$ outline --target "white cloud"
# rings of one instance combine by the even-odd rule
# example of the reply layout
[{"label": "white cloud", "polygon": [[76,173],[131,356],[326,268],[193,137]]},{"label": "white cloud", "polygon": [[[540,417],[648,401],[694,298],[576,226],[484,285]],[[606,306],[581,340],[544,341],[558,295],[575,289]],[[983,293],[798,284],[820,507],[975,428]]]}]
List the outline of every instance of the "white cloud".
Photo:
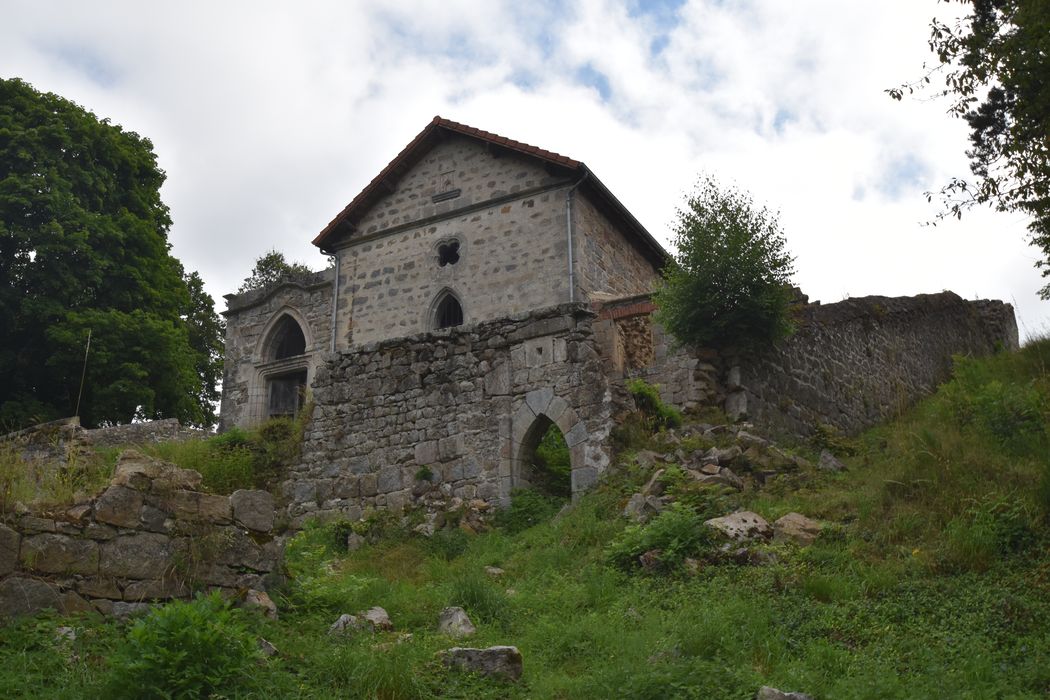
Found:
[{"label": "white cloud", "polygon": [[169,177],[162,194],[172,209],[174,251],[189,268],[200,270],[215,298],[236,288],[256,257],[272,246],[319,267],[324,262],[308,242],[436,113],[584,160],[655,235],[666,242],[673,210],[700,170],[737,183],[781,213],[803,286],[812,296],[832,302],[848,294],[906,294],[950,288],[967,297],[998,297],[1016,303],[1023,325],[1031,331],[1050,329],[1050,306],[1034,296],[1042,281],[1032,266],[1036,251],[1025,245],[1023,218],[984,211],[932,228],[919,225],[937,212],[921,194],[966,171],[964,125],[946,118],[943,104],[890,100],[882,91],[921,73],[929,18],[959,9],[929,0],[896,0],[863,4],[826,0],[659,3],[582,0],[571,2],[400,1],[207,3],[199,1],[164,5],[118,2],[15,3],[0,27],[0,67],[42,89],[57,92],[151,139]]}]

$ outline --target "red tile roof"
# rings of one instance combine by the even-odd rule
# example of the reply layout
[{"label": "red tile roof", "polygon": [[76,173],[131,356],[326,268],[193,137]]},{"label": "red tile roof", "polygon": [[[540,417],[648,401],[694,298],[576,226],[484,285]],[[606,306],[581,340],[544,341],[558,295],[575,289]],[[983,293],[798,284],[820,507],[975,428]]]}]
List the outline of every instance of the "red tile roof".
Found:
[{"label": "red tile roof", "polygon": [[560,154],[440,117],[436,116],[314,239],[312,243],[323,249],[325,242],[344,224],[352,224],[395,186],[397,181],[443,136],[442,132],[457,134],[473,138],[577,172],[581,177],[588,177],[583,187],[601,204],[636,233],[645,253],[661,265],[668,255],[663,249],[630,213],[589,170],[582,162]]}]

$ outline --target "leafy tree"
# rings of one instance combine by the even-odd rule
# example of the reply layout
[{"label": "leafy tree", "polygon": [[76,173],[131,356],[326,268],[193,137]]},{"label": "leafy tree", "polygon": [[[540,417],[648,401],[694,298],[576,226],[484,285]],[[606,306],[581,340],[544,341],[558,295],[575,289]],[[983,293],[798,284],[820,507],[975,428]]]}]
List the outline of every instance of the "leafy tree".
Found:
[{"label": "leafy tree", "polygon": [[674,227],[676,254],[674,262],[665,269],[663,285],[656,292],[654,300],[658,307],[657,320],[681,343],[707,347],[752,350],[772,343],[791,331],[788,313],[793,296],[789,283],[793,270],[793,259],[786,251],[786,242],[776,214],[763,207],[758,209],[749,195],[734,188],[723,188],[710,176],[701,178],[694,193],[686,197],[684,208],[679,209]]},{"label": "leafy tree", "polygon": [[276,250],[271,250],[257,259],[250,276],[246,278],[237,292],[242,293],[263,288],[286,278],[312,274],[312,270],[305,264],[298,262],[288,263],[282,253]]},{"label": "leafy tree", "polygon": [[[946,208],[938,218],[960,215],[975,205],[988,204],[1003,212],[1019,211],[1030,216],[1031,243],[1041,249],[1044,259],[1037,262],[1044,277],[1050,277],[1050,92],[1050,4],[1046,0],[956,0],[970,7],[970,13],[952,25],[933,19],[929,44],[940,63],[919,81],[886,91],[896,100],[932,84],[931,77],[943,72],[945,88],[936,94],[951,100],[949,114],[967,121],[972,147],[967,153],[975,182],[955,177],[940,192]],[[1039,290],[1043,299],[1050,299],[1050,283]]]},{"label": "leafy tree", "polygon": [[149,140],[127,131],[54,94],[41,94],[20,79],[0,80],[0,329],[0,424],[13,425],[74,414],[77,407],[88,331],[92,337],[79,413],[85,425],[169,416],[200,425],[211,421],[216,343],[222,342],[211,303],[195,274],[185,277],[181,264],[170,255],[167,235],[172,219],[158,192],[164,179]]}]

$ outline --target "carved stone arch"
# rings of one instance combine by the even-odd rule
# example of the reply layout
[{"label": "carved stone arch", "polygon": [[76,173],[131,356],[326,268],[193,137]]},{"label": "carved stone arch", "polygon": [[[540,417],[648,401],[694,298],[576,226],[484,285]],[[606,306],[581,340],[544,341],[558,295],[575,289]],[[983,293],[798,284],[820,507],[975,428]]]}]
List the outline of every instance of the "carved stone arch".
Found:
[{"label": "carved stone arch", "polygon": [[[427,310],[424,322],[424,328],[429,331],[438,330],[463,325],[466,320],[466,312],[461,298],[455,291],[448,287],[444,287],[436,294]],[[458,323],[447,323],[450,314],[454,315],[458,309]]]},{"label": "carved stone arch", "polygon": [[309,325],[300,311],[293,307],[286,305],[274,312],[260,334],[253,352],[253,369],[249,383],[248,424],[252,426],[274,416],[294,416],[306,405],[308,390],[313,378],[315,354],[314,339]]},{"label": "carved stone arch", "polygon": [[253,357],[254,363],[267,362],[275,359],[274,354],[275,346],[280,340],[282,325],[288,322],[284,319],[289,319],[297,324],[303,336],[304,342],[304,352],[309,352],[315,346],[310,327],[301,313],[293,307],[285,305],[273,314],[260,334]]},{"label": "carved stone arch", "polygon": [[590,473],[585,466],[585,443],[588,437],[586,425],[565,399],[554,395],[553,388],[532,390],[525,395],[525,400],[511,418],[508,468],[503,470],[504,476],[501,485],[501,499],[506,502],[512,489],[526,485],[522,475],[527,461],[551,423],[556,425],[564,437],[570,453],[572,491],[574,499],[584,489],[591,485],[591,480],[583,477]]}]

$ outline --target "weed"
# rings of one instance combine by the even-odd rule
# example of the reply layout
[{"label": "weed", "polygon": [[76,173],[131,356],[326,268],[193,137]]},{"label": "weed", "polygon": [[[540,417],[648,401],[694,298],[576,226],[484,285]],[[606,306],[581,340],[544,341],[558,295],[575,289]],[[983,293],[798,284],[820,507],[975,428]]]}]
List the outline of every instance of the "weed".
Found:
[{"label": "weed", "polygon": [[253,675],[252,669],[259,655],[254,636],[243,621],[241,612],[230,607],[217,592],[188,602],[174,602],[154,610],[134,625],[112,659],[112,673],[108,689],[111,697],[157,698],[188,697],[200,698],[235,695],[251,688]]},{"label": "weed", "polygon": [[699,555],[711,543],[710,530],[703,525],[703,519],[696,511],[682,503],[673,503],[646,525],[630,525],[608,546],[608,557],[613,564],[624,570],[630,570],[639,566],[640,555],[650,552],[658,552],[659,569],[669,570],[680,567],[686,557]]},{"label": "weed", "polygon": [[666,404],[660,399],[658,387],[650,384],[641,379],[629,379],[626,383],[626,388],[632,396],[639,411],[645,416],[650,431],[654,432],[662,429],[679,427],[682,423],[682,414],[675,408]]},{"label": "weed", "polygon": [[504,592],[497,587],[495,583],[479,572],[473,571],[458,576],[450,582],[450,592],[447,605],[463,607],[472,618],[484,623],[498,622],[507,618],[509,601]]}]

